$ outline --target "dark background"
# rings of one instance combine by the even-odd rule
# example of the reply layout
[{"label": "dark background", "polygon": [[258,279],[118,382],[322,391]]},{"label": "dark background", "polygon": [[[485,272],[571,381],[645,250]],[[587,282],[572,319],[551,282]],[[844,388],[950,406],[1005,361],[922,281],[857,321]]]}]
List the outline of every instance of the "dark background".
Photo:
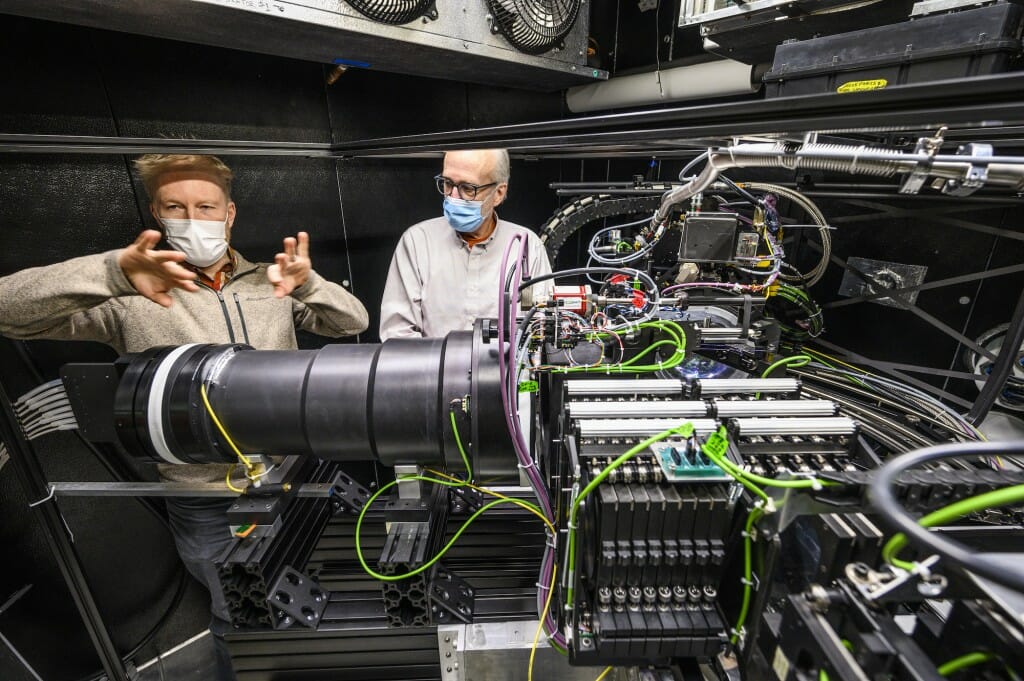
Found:
[{"label": "dark background", "polygon": [[[561,93],[540,93],[350,69],[334,86],[324,82],[330,66],[0,15],[0,132],[325,143],[553,119],[566,116]],[[376,342],[379,304],[390,257],[402,231],[414,222],[439,215],[441,199],[431,183],[441,159],[341,160],[261,156],[223,156],[236,173],[234,197],[239,209],[232,243],[251,260],[271,260],[284,237],[303,229],[311,233],[314,266],[321,274],[350,288],[371,313],[371,327],[358,341]],[[143,189],[129,171],[130,158],[110,155],[6,154],[0,158],[0,274],[123,246],[151,222]],[[170,603],[181,570],[167,531],[134,500],[76,499],[60,501],[105,618],[120,649],[127,650],[161,617]],[[75,679],[96,669],[97,661],[20,485],[9,467],[0,471],[0,603],[24,584],[33,584],[27,596],[0,616],[0,629],[47,679]],[[1024,261],[1023,242],[969,231],[943,222],[943,204],[920,199],[893,199],[892,207],[935,209],[934,214],[846,222],[834,234],[836,254],[928,265],[928,280]],[[958,369],[959,344],[902,310],[864,303],[826,317],[826,338],[873,358]],[[600,2],[594,11],[593,30],[602,67],[615,73],[650,66],[656,61],[686,58],[701,50],[695,31],[674,29],[677,3],[667,3],[656,12],[639,13],[634,2]],[[652,179],[672,179],[683,162],[642,159],[588,160],[515,160],[503,218],[537,229],[561,203],[547,184],[557,181],[624,179],[649,172]],[[919,306],[971,337],[1009,318],[1011,304],[1024,281],[1018,276],[920,293]],[[55,375],[63,361],[110,358],[110,350],[94,344],[40,341],[21,344],[0,343],[0,381],[14,396]],[[110,476],[72,434],[42,440],[38,450],[50,480],[108,480]],[[173,621],[137,659],[141,662],[200,631],[206,625],[205,597],[191,582]],[[981,207],[955,216],[1020,232],[1017,208]],[[854,216],[866,209],[823,198],[818,203],[830,219]],[[837,298],[841,271],[834,266],[815,292],[821,302]],[[0,679],[15,680],[22,673],[5,648],[0,648]],[[568,244],[558,265],[571,265],[576,248]],[[953,382],[947,387],[971,398],[974,388]],[[325,341],[303,334],[302,346],[315,347]]]}]

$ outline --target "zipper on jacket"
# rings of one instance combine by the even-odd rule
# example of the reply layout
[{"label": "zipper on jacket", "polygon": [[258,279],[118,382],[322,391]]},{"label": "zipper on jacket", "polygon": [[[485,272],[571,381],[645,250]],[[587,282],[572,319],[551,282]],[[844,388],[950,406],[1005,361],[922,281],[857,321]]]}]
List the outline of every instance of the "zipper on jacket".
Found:
[{"label": "zipper on jacket", "polygon": [[240,299],[237,293],[232,293],[235,302],[242,328],[245,345],[251,345],[247,331],[247,328],[242,308],[240,304]]},{"label": "zipper on jacket", "polygon": [[229,334],[230,343],[236,343],[236,338],[233,329],[233,325],[229,315],[228,308],[221,292],[201,282],[197,282],[198,285],[208,289],[215,293],[219,301]]}]

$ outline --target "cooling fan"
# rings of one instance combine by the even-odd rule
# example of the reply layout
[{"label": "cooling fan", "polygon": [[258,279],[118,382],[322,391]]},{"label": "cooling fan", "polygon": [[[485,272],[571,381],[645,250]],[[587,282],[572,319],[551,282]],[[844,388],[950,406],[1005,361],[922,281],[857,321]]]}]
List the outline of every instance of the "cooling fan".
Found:
[{"label": "cooling fan", "polygon": [[345,0],[349,5],[368,18],[382,23],[396,25],[405,24],[424,16],[434,19],[438,18],[434,0]]},{"label": "cooling fan", "polygon": [[487,4],[493,19],[491,30],[504,36],[509,43],[522,52],[533,55],[539,55],[559,45],[572,28],[580,9],[580,0],[487,0]]}]

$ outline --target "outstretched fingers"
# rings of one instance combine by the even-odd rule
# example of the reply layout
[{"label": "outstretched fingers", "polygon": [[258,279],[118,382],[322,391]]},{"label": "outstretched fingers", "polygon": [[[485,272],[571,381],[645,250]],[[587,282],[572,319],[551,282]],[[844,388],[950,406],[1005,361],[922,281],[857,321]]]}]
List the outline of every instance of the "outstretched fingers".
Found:
[{"label": "outstretched fingers", "polygon": [[294,261],[297,253],[297,240],[293,237],[288,237],[284,239],[284,253],[287,257],[289,261]]},{"label": "outstretched fingers", "polygon": [[141,251],[150,250],[154,248],[159,242],[161,238],[160,231],[150,229],[141,232],[132,245]]}]

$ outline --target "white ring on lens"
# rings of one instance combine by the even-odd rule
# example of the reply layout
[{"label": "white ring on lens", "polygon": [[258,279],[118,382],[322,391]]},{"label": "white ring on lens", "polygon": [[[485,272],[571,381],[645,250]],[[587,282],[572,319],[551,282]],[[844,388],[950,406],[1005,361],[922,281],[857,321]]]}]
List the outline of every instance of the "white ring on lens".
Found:
[{"label": "white ring on lens", "polygon": [[177,347],[161,361],[154,375],[151,386],[147,408],[147,418],[152,445],[160,457],[168,463],[185,465],[186,463],[175,456],[171,451],[166,441],[163,426],[163,413],[164,391],[172,367],[175,362],[184,352],[198,344],[194,343]]}]

